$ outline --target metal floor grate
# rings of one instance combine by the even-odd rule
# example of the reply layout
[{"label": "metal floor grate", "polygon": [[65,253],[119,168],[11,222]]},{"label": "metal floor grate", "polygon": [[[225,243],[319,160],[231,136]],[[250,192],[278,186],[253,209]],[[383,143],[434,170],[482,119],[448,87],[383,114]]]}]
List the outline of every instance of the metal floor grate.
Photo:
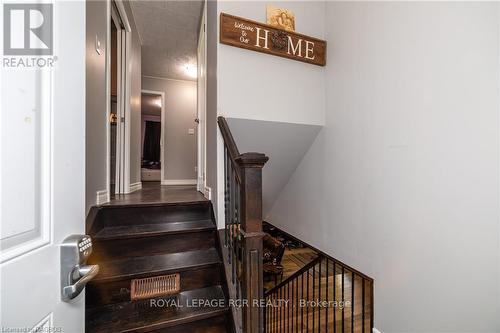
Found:
[{"label": "metal floor grate", "polygon": [[166,275],[140,279],[133,279],[131,282],[131,300],[136,300],[152,298],[162,296],[166,296],[176,294],[180,292],[180,275],[177,273],[175,274]]}]

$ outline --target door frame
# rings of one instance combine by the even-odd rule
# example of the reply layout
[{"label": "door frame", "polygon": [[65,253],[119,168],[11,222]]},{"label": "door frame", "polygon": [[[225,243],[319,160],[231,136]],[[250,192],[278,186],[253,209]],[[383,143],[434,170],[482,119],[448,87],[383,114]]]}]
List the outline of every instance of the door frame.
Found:
[{"label": "door frame", "polygon": [[[106,37],[106,104],[106,184],[107,202],[110,202],[110,170],[111,172],[110,157],[111,128],[110,119],[111,109],[110,105],[111,101],[110,95],[111,91],[111,24],[115,24],[117,28],[117,102],[117,124],[115,180],[115,194],[126,193],[130,193],[130,91],[131,87],[130,76],[128,72],[128,66],[130,62],[131,28],[130,23],[123,2],[112,0],[106,0],[107,15],[108,19]],[[114,3],[116,10],[112,7]],[[119,22],[115,21],[121,21],[121,27]]]},{"label": "door frame", "polygon": [[[143,94],[147,94],[160,95],[161,97],[161,112],[160,119],[161,123],[160,128],[161,128],[160,143],[160,163],[161,167],[160,172],[160,183],[163,184],[166,177],[164,173],[165,172],[164,163],[164,155],[165,153],[164,148],[165,144],[164,139],[166,138],[165,134],[166,130],[166,123],[165,100],[165,91],[157,91],[153,90],[141,89],[141,99]],[[141,182],[142,180],[142,171],[141,173]],[[141,127],[142,125],[142,119],[141,120]],[[140,116],[142,117],[142,111]],[[142,139],[141,142],[142,145]]]},{"label": "door frame", "polygon": [[[204,2],[198,42],[197,49],[197,117],[198,121],[197,128],[197,190],[202,193],[207,199],[211,200],[211,195],[210,191],[206,185],[206,114],[206,101],[207,81],[206,77],[207,59],[207,44],[206,21],[207,9],[206,2]],[[203,83],[203,91],[200,90],[201,82]],[[203,61],[199,62],[202,56]],[[199,49],[202,48],[203,52]],[[201,62],[204,66],[203,69]]]}]

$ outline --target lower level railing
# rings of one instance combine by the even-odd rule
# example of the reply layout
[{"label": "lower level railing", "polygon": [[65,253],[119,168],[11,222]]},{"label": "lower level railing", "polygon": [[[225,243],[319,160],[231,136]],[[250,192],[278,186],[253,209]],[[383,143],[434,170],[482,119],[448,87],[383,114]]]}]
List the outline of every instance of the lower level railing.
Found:
[{"label": "lower level railing", "polygon": [[373,280],[361,273],[325,254],[320,254],[317,258],[264,294],[263,275],[263,242],[264,234],[262,230],[262,169],[269,158],[263,154],[250,152],[240,154],[227,123],[223,117],[219,117],[218,122],[224,145],[224,186],[225,222],[224,241],[225,249],[224,261],[228,278],[230,298],[245,301],[248,305],[233,310],[233,317],[237,330],[245,333],[278,332],[315,332],[369,333],[373,327]]},{"label": "lower level railing", "polygon": [[320,256],[270,290],[266,294],[265,329],[267,333],[282,332],[315,332],[322,333],[335,332],[368,333],[373,331],[373,280],[365,275],[326,255],[320,254]]}]

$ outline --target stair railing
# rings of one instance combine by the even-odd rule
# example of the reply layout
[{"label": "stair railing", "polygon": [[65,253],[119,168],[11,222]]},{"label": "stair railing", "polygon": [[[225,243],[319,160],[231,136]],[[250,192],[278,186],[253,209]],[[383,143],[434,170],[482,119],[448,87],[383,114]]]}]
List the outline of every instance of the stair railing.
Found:
[{"label": "stair railing", "polygon": [[259,306],[264,298],[263,292],[262,247],[263,234],[262,229],[262,169],[269,158],[263,154],[251,152],[240,154],[228,125],[224,117],[218,117],[218,125],[224,141],[224,170],[225,236],[224,243],[227,249],[227,256],[226,260],[231,270],[231,281],[237,298],[246,302],[242,308],[242,331],[246,333],[264,333],[264,312],[263,307]]},{"label": "stair railing", "polygon": [[265,293],[266,303],[274,305],[266,307],[265,318],[265,333],[288,332],[355,333],[353,332],[371,333],[373,329],[373,279],[333,258],[321,252],[318,257]]}]

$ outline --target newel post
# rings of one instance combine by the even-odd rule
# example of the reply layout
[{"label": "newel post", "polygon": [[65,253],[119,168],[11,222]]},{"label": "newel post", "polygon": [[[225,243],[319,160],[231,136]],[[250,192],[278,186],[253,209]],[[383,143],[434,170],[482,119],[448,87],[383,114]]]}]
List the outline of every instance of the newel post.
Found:
[{"label": "newel post", "polygon": [[254,306],[264,298],[263,289],[262,252],[263,247],[262,216],[262,168],[268,160],[268,157],[260,153],[245,153],[237,156],[236,161],[240,167],[241,173],[241,195],[240,199],[241,215],[241,226],[240,230],[242,237],[243,244],[242,248],[242,296],[248,300],[248,306],[243,308],[243,332],[248,333],[262,333],[264,330],[264,309],[259,306]]}]

